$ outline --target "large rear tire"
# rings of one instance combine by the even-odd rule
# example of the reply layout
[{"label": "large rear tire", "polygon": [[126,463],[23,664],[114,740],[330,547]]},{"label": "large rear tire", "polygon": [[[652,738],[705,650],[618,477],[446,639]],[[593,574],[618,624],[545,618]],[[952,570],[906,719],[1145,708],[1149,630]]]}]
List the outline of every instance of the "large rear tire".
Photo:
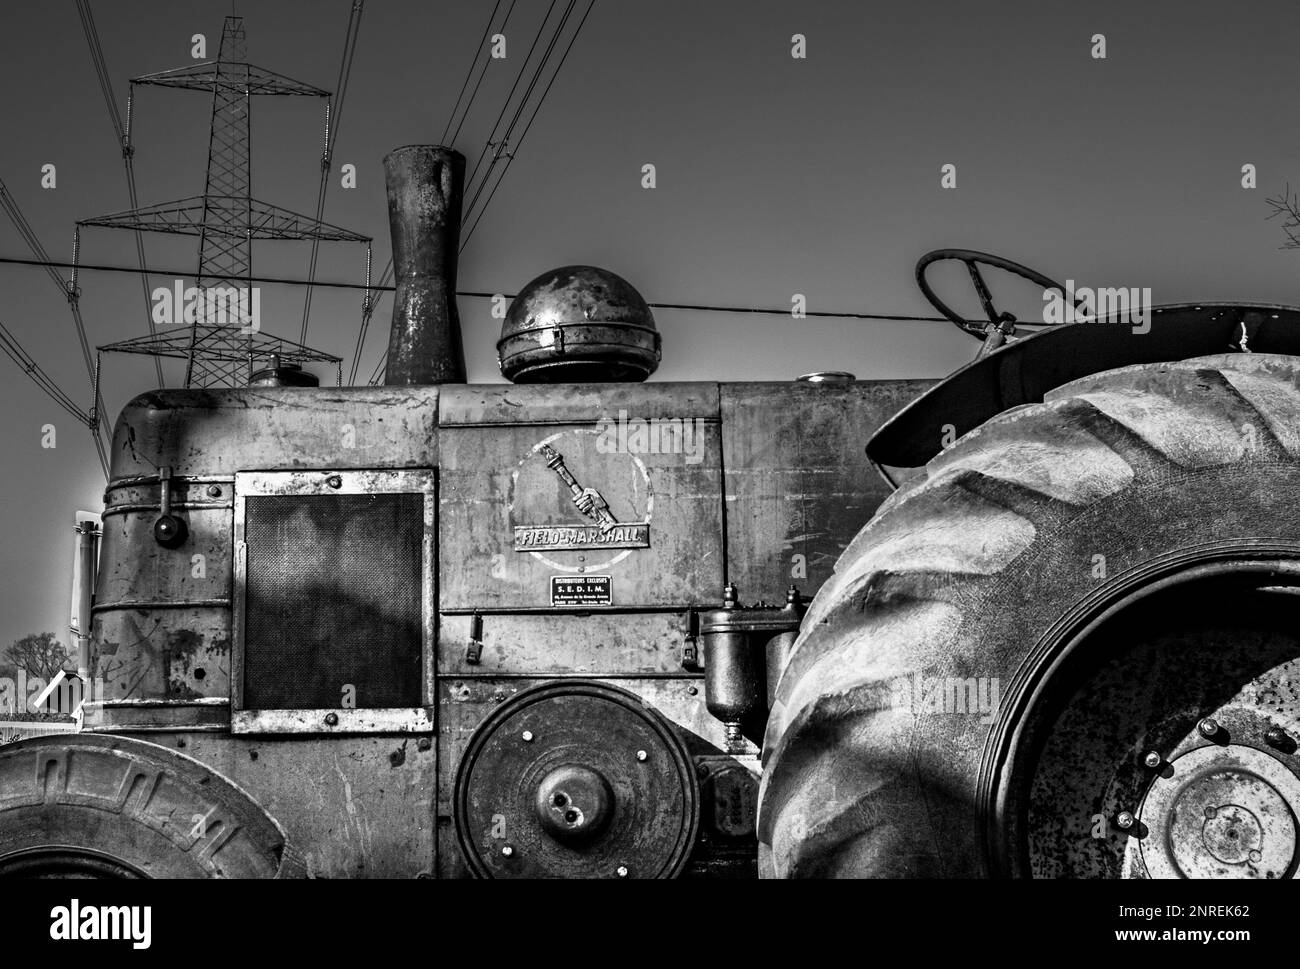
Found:
[{"label": "large rear tire", "polygon": [[[888,501],[849,546],[809,609],[781,680],[767,729],[759,824],[761,874],[771,877],[981,877],[1000,874],[1131,875],[1132,840],[1143,828],[1115,832],[1116,807],[1132,806],[1151,782],[1132,761],[1158,739],[1169,761],[1195,742],[1197,716],[1240,695],[1209,696],[1203,682],[1172,697],[1150,683],[1132,704],[1157,693],[1173,707],[1124,737],[1093,722],[1083,731],[1080,710],[1106,703],[1104,690],[1059,700],[1053,715],[1111,759],[1092,788],[1076,784],[1077,815],[1049,826],[1013,789],[1028,762],[1043,771],[1052,744],[1039,736],[1029,754],[1022,735],[1069,649],[1098,654],[1106,648],[1079,631],[1117,603],[1195,569],[1252,561],[1276,575],[1300,554],[1300,359],[1278,355],[1229,354],[1103,372],[1056,389],[1043,402],[1009,410],[957,441]],[[1267,634],[1268,664],[1257,648],[1232,670],[1250,676],[1296,657],[1296,643]],[[1275,727],[1300,712],[1289,696],[1264,715]],[[1072,771],[1053,768],[1061,797]],[[1216,621],[1208,611],[1186,635]],[[1026,839],[1039,838],[1030,859]],[[1079,763],[1080,777],[1096,767]]]}]

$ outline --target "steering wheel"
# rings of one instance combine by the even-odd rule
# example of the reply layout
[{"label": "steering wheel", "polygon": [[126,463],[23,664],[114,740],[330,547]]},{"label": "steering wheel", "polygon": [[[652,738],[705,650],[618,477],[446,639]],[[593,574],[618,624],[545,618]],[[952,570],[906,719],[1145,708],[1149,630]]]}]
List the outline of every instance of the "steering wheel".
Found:
[{"label": "steering wheel", "polygon": [[[928,301],[944,316],[969,335],[986,341],[986,349],[994,348],[1008,338],[1016,335],[1016,319],[1012,314],[998,311],[978,266],[983,265],[1006,271],[1030,281],[1046,289],[1057,289],[1064,295],[1065,287],[1039,272],[1023,265],[995,255],[967,249],[938,249],[925,254],[917,263],[916,272],[917,284]],[[926,278],[926,270],[933,263],[947,260],[956,260],[965,264],[987,318],[987,322],[974,322],[961,317],[936,295]]]}]

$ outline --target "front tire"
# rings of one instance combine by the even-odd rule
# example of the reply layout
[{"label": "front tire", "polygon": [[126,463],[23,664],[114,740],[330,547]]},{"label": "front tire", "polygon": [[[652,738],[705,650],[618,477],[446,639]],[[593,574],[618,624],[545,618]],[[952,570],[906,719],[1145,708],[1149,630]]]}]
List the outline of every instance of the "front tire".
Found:
[{"label": "front tire", "polygon": [[240,788],[194,759],[157,745],[122,737],[83,734],[34,737],[0,747],[0,876],[41,877],[268,878],[295,874],[285,862],[287,839],[277,823]]}]

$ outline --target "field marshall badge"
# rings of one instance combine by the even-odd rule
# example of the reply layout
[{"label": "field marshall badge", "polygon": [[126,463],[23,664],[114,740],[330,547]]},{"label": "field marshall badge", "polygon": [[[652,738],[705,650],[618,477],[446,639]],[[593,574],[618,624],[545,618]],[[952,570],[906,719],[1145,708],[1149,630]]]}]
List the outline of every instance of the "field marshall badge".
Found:
[{"label": "field marshall badge", "polygon": [[514,551],[630,549],[650,547],[650,526],[648,522],[620,523],[611,512],[605,499],[596,489],[580,485],[566,466],[562,455],[548,443],[537,449],[540,455],[570,491],[574,505],[589,522],[585,524],[518,525],[514,527]]}]

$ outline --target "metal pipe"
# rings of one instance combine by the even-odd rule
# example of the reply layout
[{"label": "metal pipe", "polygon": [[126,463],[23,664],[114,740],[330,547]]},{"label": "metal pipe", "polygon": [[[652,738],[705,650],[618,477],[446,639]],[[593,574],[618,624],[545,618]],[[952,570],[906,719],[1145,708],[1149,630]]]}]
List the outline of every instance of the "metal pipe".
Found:
[{"label": "metal pipe", "polygon": [[384,158],[396,288],[385,379],[386,385],[464,383],[467,375],[455,293],[465,162],[462,154],[443,146],[415,145],[395,149]]},{"label": "metal pipe", "polygon": [[77,586],[74,597],[76,612],[73,625],[77,641],[77,674],[84,687],[89,681],[93,597],[96,575],[98,529],[93,521],[82,521],[76,526],[78,563],[77,576]]}]

